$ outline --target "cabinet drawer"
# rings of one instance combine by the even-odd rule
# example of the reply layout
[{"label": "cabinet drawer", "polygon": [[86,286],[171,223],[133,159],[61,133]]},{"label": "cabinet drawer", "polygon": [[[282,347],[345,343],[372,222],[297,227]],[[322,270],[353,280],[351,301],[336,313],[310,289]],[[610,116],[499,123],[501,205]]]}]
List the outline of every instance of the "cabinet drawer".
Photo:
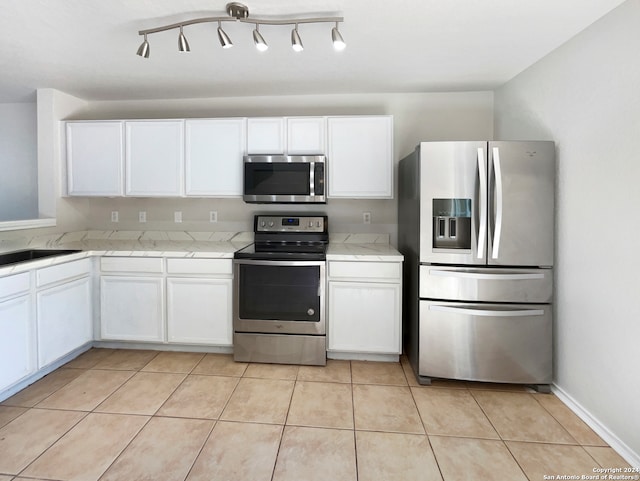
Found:
[{"label": "cabinet drawer", "polygon": [[62,281],[68,279],[89,275],[91,271],[91,262],[89,258],[79,260],[45,268],[38,269],[36,273],[36,283],[38,287],[49,284]]},{"label": "cabinet drawer", "polygon": [[232,259],[213,259],[191,258],[184,259],[180,258],[173,259],[171,258],[167,260],[167,272],[170,274],[213,274],[232,275]]},{"label": "cabinet drawer", "polygon": [[329,277],[332,279],[347,279],[345,278],[360,279],[383,280],[385,281],[394,280],[400,280],[401,276],[401,264],[396,262],[361,262],[339,261],[329,261]]},{"label": "cabinet drawer", "polygon": [[30,276],[28,272],[23,273],[0,278],[0,300],[18,295],[29,291],[30,287]]},{"label": "cabinet drawer", "polygon": [[101,272],[127,272],[150,273],[163,273],[163,258],[149,257],[140,258],[132,257],[103,257],[101,260]]}]

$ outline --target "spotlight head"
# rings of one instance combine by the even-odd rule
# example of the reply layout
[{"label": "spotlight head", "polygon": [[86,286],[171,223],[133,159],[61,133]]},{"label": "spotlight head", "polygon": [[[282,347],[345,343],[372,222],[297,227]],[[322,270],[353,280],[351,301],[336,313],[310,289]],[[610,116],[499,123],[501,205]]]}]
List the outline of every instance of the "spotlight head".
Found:
[{"label": "spotlight head", "polygon": [[343,39],[338,29],[336,23],[336,26],[332,28],[332,33],[331,31],[333,45],[335,50],[340,51],[344,50],[346,48],[346,44]]},{"label": "spotlight head", "polygon": [[291,38],[292,48],[295,52],[300,52],[304,50],[304,47],[300,37],[297,28],[297,24],[296,27],[292,30],[291,34]]}]

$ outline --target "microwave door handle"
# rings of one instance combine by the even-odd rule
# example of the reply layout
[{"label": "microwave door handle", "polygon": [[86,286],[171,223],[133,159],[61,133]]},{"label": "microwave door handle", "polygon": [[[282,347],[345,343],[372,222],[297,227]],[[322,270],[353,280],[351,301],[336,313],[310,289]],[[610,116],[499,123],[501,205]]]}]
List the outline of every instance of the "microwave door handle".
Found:
[{"label": "microwave door handle", "polygon": [[495,177],[496,207],[496,213],[493,240],[492,259],[498,259],[499,255],[503,216],[503,185],[499,149],[498,147],[493,147],[493,162]]},{"label": "microwave door handle", "polygon": [[487,235],[487,207],[486,203],[487,197],[487,176],[484,149],[480,146],[477,150],[478,169],[480,192],[478,201],[480,216],[479,224],[480,222],[477,244],[477,259],[484,259],[485,243]]},{"label": "microwave door handle", "polygon": [[309,180],[310,183],[309,188],[310,196],[314,196],[315,194],[315,162],[309,162],[310,171]]}]

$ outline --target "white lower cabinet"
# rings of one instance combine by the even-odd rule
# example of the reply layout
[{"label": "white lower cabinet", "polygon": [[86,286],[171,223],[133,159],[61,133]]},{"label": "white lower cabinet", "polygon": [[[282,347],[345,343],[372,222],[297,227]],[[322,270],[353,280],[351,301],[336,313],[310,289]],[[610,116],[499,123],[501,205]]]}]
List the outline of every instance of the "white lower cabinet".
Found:
[{"label": "white lower cabinet", "polygon": [[337,352],[381,354],[392,354],[396,355],[401,353],[401,263],[367,262],[333,262],[329,261],[328,301],[328,350]]},{"label": "white lower cabinet", "polygon": [[53,362],[93,339],[93,328],[91,294],[91,280],[89,276],[38,291],[37,298],[38,352],[38,367],[41,368]]},{"label": "white lower cabinet", "polygon": [[172,278],[167,278],[167,307],[168,341],[178,343],[199,344],[232,345],[233,340],[232,319],[232,279]]},{"label": "white lower cabinet", "polygon": [[164,342],[164,278],[158,277],[101,276],[100,289],[101,338],[115,340]]},{"label": "white lower cabinet", "polygon": [[1,302],[0,303],[0,392],[35,371],[36,357],[35,328],[32,316],[31,296],[27,294]]}]

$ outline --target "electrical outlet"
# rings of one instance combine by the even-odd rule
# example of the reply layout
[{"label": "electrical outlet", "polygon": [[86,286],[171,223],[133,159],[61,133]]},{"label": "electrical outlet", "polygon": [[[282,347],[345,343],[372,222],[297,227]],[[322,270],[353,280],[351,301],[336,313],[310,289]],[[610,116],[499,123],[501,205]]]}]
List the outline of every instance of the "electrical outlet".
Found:
[{"label": "electrical outlet", "polygon": [[118,221],[119,223],[119,212],[117,211],[112,211],[111,214],[111,222],[117,223]]},{"label": "electrical outlet", "polygon": [[210,211],[210,217],[209,221],[212,223],[216,223],[217,221],[217,211]]},{"label": "electrical outlet", "polygon": [[366,224],[370,224],[371,222],[371,213],[369,212],[363,212],[363,223]]},{"label": "electrical outlet", "polygon": [[139,222],[141,223],[145,223],[147,222],[146,211],[139,211]]},{"label": "electrical outlet", "polygon": [[181,223],[182,221],[182,212],[180,211],[175,211],[174,214],[174,222],[177,223]]}]

